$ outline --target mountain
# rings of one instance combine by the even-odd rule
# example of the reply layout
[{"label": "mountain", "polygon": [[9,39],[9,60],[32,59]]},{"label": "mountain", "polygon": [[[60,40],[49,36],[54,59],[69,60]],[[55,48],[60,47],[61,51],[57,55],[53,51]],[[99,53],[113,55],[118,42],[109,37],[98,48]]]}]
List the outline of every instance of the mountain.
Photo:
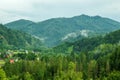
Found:
[{"label": "mountain", "polygon": [[95,49],[97,46],[98,50],[99,50],[98,46],[104,48],[104,45],[108,44],[109,46],[109,44],[114,46],[115,45],[120,45],[120,35],[119,37],[120,33],[120,30],[117,30],[112,32],[105,34],[107,35],[102,36],[90,37],[81,39],[74,42],[66,42],[59,45],[55,47],[53,47],[53,51],[56,53],[66,53],[67,54],[72,52],[73,53],[79,53],[84,52],[85,53],[89,51],[91,51]]},{"label": "mountain", "polygon": [[69,18],[54,18],[46,20],[41,22],[37,22],[37,23],[31,21],[25,20],[21,20],[15,21],[4,25],[6,26],[6,27],[17,30],[23,31],[33,35],[34,36],[42,40],[48,47],[55,46],[67,40],[71,40],[71,38],[75,38],[79,36],[81,38],[87,37],[99,34],[102,34],[117,30],[118,29],[120,29],[120,23],[111,19],[102,17],[100,16],[93,16],[83,15],[79,15],[81,16],[77,16]]},{"label": "mountain", "polygon": [[33,37],[30,35],[23,32],[18,31],[9,29],[6,27],[4,27],[1,23],[0,25],[0,49],[32,49],[30,48],[34,49],[38,49],[36,48],[40,47],[38,48],[42,47],[42,44],[40,40],[35,38],[36,37]]},{"label": "mountain", "polygon": [[106,36],[100,36],[89,38],[85,38],[81,40],[79,40],[73,43],[74,46],[73,47],[74,51],[77,52],[82,52],[80,51],[84,52],[87,51],[92,50],[96,47],[101,44],[119,44],[120,40],[120,35],[119,37],[120,31],[120,30],[116,30],[118,31],[110,32],[111,33],[104,35]]},{"label": "mountain", "polygon": [[34,24],[36,23],[29,20],[19,19],[21,20],[14,21],[7,24],[7,27],[10,28],[14,29],[14,30],[27,31],[25,30],[27,27],[27,30],[29,26]]}]

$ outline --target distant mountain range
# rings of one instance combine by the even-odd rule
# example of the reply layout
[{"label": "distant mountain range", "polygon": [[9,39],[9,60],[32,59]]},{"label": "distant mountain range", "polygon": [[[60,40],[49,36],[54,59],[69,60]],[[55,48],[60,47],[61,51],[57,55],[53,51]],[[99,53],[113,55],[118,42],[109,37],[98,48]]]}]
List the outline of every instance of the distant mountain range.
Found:
[{"label": "distant mountain range", "polygon": [[79,38],[87,37],[99,34],[102,34],[117,30],[118,29],[120,29],[120,23],[111,19],[98,16],[93,16],[83,15],[79,15],[81,16],[77,16],[69,18],[54,18],[50,19],[40,22],[34,22],[27,20],[22,19],[20,20],[15,21],[5,24],[6,27],[16,30],[19,30],[30,34],[37,38],[45,43],[46,46],[50,47],[55,46],[59,44],[64,41],[69,40],[71,40],[71,38],[81,37]]},{"label": "distant mountain range", "polygon": [[0,49],[4,49],[2,50],[7,49],[37,49],[43,46],[40,40],[30,35],[23,32],[18,31],[9,29],[1,24],[0,25]]}]

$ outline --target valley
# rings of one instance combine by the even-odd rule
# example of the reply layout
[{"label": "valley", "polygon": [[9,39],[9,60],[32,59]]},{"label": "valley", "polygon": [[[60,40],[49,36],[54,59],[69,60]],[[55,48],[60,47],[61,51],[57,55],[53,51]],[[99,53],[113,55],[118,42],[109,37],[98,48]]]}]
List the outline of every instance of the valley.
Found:
[{"label": "valley", "polygon": [[97,16],[79,15],[81,16],[77,16],[70,18],[54,18],[50,19],[40,22],[35,22],[23,19],[12,22],[5,24],[0,24],[0,80],[119,80],[120,78],[120,35],[120,22],[115,21],[111,19],[102,17],[101,16]]}]

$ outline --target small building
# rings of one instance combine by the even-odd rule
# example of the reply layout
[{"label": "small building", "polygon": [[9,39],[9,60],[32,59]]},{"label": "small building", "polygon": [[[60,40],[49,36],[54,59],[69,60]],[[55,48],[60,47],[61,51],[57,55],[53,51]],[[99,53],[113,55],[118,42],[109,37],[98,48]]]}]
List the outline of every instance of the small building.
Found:
[{"label": "small building", "polygon": [[14,63],[14,59],[11,59],[10,62],[11,64]]}]

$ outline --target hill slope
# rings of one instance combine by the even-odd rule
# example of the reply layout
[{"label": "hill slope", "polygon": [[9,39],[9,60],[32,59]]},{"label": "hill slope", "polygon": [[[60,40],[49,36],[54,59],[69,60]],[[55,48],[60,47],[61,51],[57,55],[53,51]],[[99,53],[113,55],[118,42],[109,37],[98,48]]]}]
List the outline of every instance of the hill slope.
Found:
[{"label": "hill slope", "polygon": [[83,52],[88,51],[94,49],[96,47],[101,44],[115,44],[120,42],[120,38],[119,33],[120,35],[120,30],[116,30],[118,31],[115,31],[105,35],[106,36],[100,36],[91,38],[87,38],[74,42],[74,51],[80,52],[81,51],[85,51]]},{"label": "hill slope", "polygon": [[42,46],[42,45],[39,39],[37,39],[33,37],[32,36],[22,32],[9,29],[0,24],[0,49],[26,49],[33,48],[37,48],[41,46]]},{"label": "hill slope", "polygon": [[88,38],[84,38],[76,41],[72,43],[67,43],[69,42],[64,43],[53,48],[54,52],[57,53],[68,53],[70,49],[70,52],[80,53],[81,52],[87,52],[93,50],[98,46],[102,44],[120,44],[120,38],[119,33],[120,35],[120,30],[116,30],[118,31],[111,32],[107,34],[104,36],[100,36]]},{"label": "hill slope", "polygon": [[[57,45],[63,41],[68,39],[70,38],[71,40],[71,37],[74,38],[78,36],[85,37],[92,36],[90,35],[105,33],[110,32],[115,30],[120,29],[120,23],[116,21],[106,18],[104,18],[99,16],[95,16],[79,15],[81,16],[77,16],[70,18],[55,18],[40,22],[36,23],[33,22],[29,24],[29,20],[27,23],[27,25],[23,23],[24,24],[18,24],[21,23],[21,20],[18,20],[16,25],[16,22],[12,22],[12,26],[11,23],[5,24],[5,26],[10,27],[8,28],[20,30],[31,34],[38,37],[42,40],[44,41],[47,46],[53,46]],[[23,22],[25,21],[24,19]],[[14,24],[14,28],[13,26]],[[23,26],[25,27],[22,27]]]}]

